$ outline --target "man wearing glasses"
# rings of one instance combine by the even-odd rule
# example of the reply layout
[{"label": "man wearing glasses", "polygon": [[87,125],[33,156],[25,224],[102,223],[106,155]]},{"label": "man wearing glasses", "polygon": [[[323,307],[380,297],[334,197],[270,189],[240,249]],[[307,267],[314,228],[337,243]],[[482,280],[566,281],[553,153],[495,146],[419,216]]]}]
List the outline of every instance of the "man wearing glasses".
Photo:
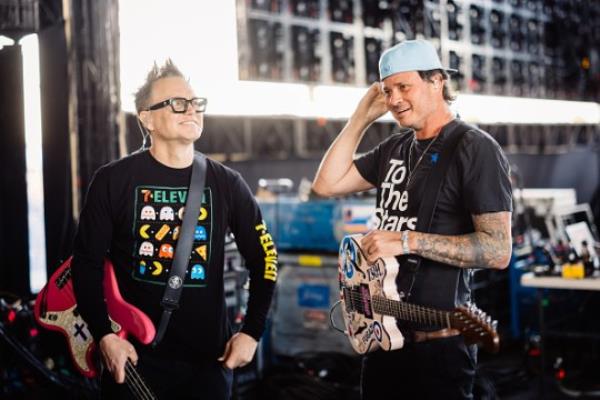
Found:
[{"label": "man wearing glasses", "polygon": [[[101,382],[102,397],[113,399],[132,397],[124,383],[126,360],[131,360],[159,398],[192,398],[227,399],[231,396],[232,369],[250,363],[262,334],[276,279],[277,253],[252,194],[240,174],[213,160],[207,159],[206,183],[189,263],[179,307],[172,316],[163,339],[156,348],[119,338],[112,332],[102,291],[103,259],[108,255],[114,265],[119,287],[125,301],[138,307],[158,326],[162,311],[160,303],[178,239],[194,156],[194,142],[201,137],[207,100],[196,95],[188,82],[169,59],[163,67],[154,66],[134,98],[138,116],[151,139],[151,147],[105,165],[95,172],[80,218],[72,265],[73,281],[79,309],[99,347],[106,369]],[[223,286],[224,240],[227,227],[231,230],[250,270],[250,294],[247,313],[241,331],[232,335],[227,319]]]}]

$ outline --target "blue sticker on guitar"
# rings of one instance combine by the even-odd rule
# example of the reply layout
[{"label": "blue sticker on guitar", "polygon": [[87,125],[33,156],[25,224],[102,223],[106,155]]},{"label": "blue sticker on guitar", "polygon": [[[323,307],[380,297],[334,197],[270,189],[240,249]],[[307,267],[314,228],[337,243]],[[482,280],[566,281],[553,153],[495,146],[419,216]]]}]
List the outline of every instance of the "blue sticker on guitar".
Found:
[{"label": "blue sticker on guitar", "polygon": [[357,261],[357,253],[356,248],[353,241],[350,237],[345,237],[340,248],[340,255],[343,263],[342,268],[345,275],[349,280],[354,274],[354,266]]},{"label": "blue sticker on guitar", "polygon": [[378,321],[374,321],[372,327],[375,338],[380,342],[381,342],[382,338],[382,328],[379,322]]}]

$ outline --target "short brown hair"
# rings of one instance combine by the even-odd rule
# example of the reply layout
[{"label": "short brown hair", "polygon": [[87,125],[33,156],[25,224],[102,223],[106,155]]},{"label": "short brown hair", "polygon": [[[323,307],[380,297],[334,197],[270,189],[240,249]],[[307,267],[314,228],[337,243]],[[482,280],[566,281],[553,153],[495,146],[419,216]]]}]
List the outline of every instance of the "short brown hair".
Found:
[{"label": "short brown hair", "polygon": [[448,72],[442,69],[433,69],[435,70],[422,71],[418,71],[420,78],[425,81],[433,82],[433,77],[438,74],[442,75],[443,85],[443,90],[442,92],[444,100],[449,104],[455,100],[456,96],[451,89],[447,83],[450,78]]},{"label": "short brown hair", "polygon": [[170,58],[168,58],[163,65],[159,67],[155,62],[152,68],[148,74],[144,83],[134,94],[135,104],[136,110],[138,114],[149,106],[149,102],[153,85],[157,80],[168,77],[178,77],[185,78],[184,76]]}]

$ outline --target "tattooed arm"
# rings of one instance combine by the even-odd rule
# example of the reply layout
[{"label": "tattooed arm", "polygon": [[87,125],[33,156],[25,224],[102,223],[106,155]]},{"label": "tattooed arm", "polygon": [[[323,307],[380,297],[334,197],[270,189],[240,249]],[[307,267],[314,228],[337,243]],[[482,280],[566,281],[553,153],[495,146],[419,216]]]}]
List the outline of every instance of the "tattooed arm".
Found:
[{"label": "tattooed arm", "polygon": [[506,268],[510,260],[512,243],[511,232],[511,212],[497,212],[472,215],[475,232],[470,234],[454,236],[441,235],[416,232],[409,232],[409,247],[411,252],[432,260],[464,268],[473,267],[491,268],[500,269]]},{"label": "tattooed arm", "polygon": [[[451,236],[408,231],[408,245],[410,253],[419,255],[425,258],[463,268],[476,267],[502,269],[506,267],[510,260],[512,243],[511,232],[511,212],[496,212],[472,215],[475,232],[470,234]],[[362,239],[361,244],[369,261],[374,262],[377,258],[398,255],[402,255],[402,232],[376,230],[369,233]]]}]

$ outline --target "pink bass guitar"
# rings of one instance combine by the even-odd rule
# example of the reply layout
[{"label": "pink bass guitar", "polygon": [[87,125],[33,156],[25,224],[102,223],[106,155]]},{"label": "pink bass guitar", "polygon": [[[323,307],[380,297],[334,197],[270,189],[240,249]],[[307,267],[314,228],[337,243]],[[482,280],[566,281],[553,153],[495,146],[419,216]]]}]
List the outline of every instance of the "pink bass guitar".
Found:
[{"label": "pink bass guitar", "polygon": [[361,235],[345,236],[341,243],[339,256],[340,301],[347,335],[354,350],[358,353],[363,354],[380,348],[387,351],[403,348],[404,338],[396,323],[397,320],[409,321],[433,327],[455,329],[463,335],[467,344],[480,344],[486,351],[497,352],[499,347],[499,339],[496,329],[497,323],[474,306],[457,308],[451,311],[442,311],[404,302],[398,293],[395,280],[400,267],[395,257],[380,259],[369,265],[360,246]]},{"label": "pink bass guitar", "polygon": [[[82,318],[78,311],[71,276],[71,257],[53,273],[45,287],[40,291],[36,299],[34,313],[36,320],[42,327],[60,332],[65,336],[74,364],[81,374],[89,378],[97,377],[98,373],[94,355],[97,347],[88,329],[87,324]],[[132,334],[140,343],[149,344],[155,336],[155,328],[151,320],[140,310],[124,301],[120,293],[112,264],[106,259],[104,267],[104,279],[103,283],[105,298],[113,331],[123,339]],[[137,399],[155,399],[156,397],[141,377],[129,359],[125,365],[126,377],[126,382],[132,392]]]}]

